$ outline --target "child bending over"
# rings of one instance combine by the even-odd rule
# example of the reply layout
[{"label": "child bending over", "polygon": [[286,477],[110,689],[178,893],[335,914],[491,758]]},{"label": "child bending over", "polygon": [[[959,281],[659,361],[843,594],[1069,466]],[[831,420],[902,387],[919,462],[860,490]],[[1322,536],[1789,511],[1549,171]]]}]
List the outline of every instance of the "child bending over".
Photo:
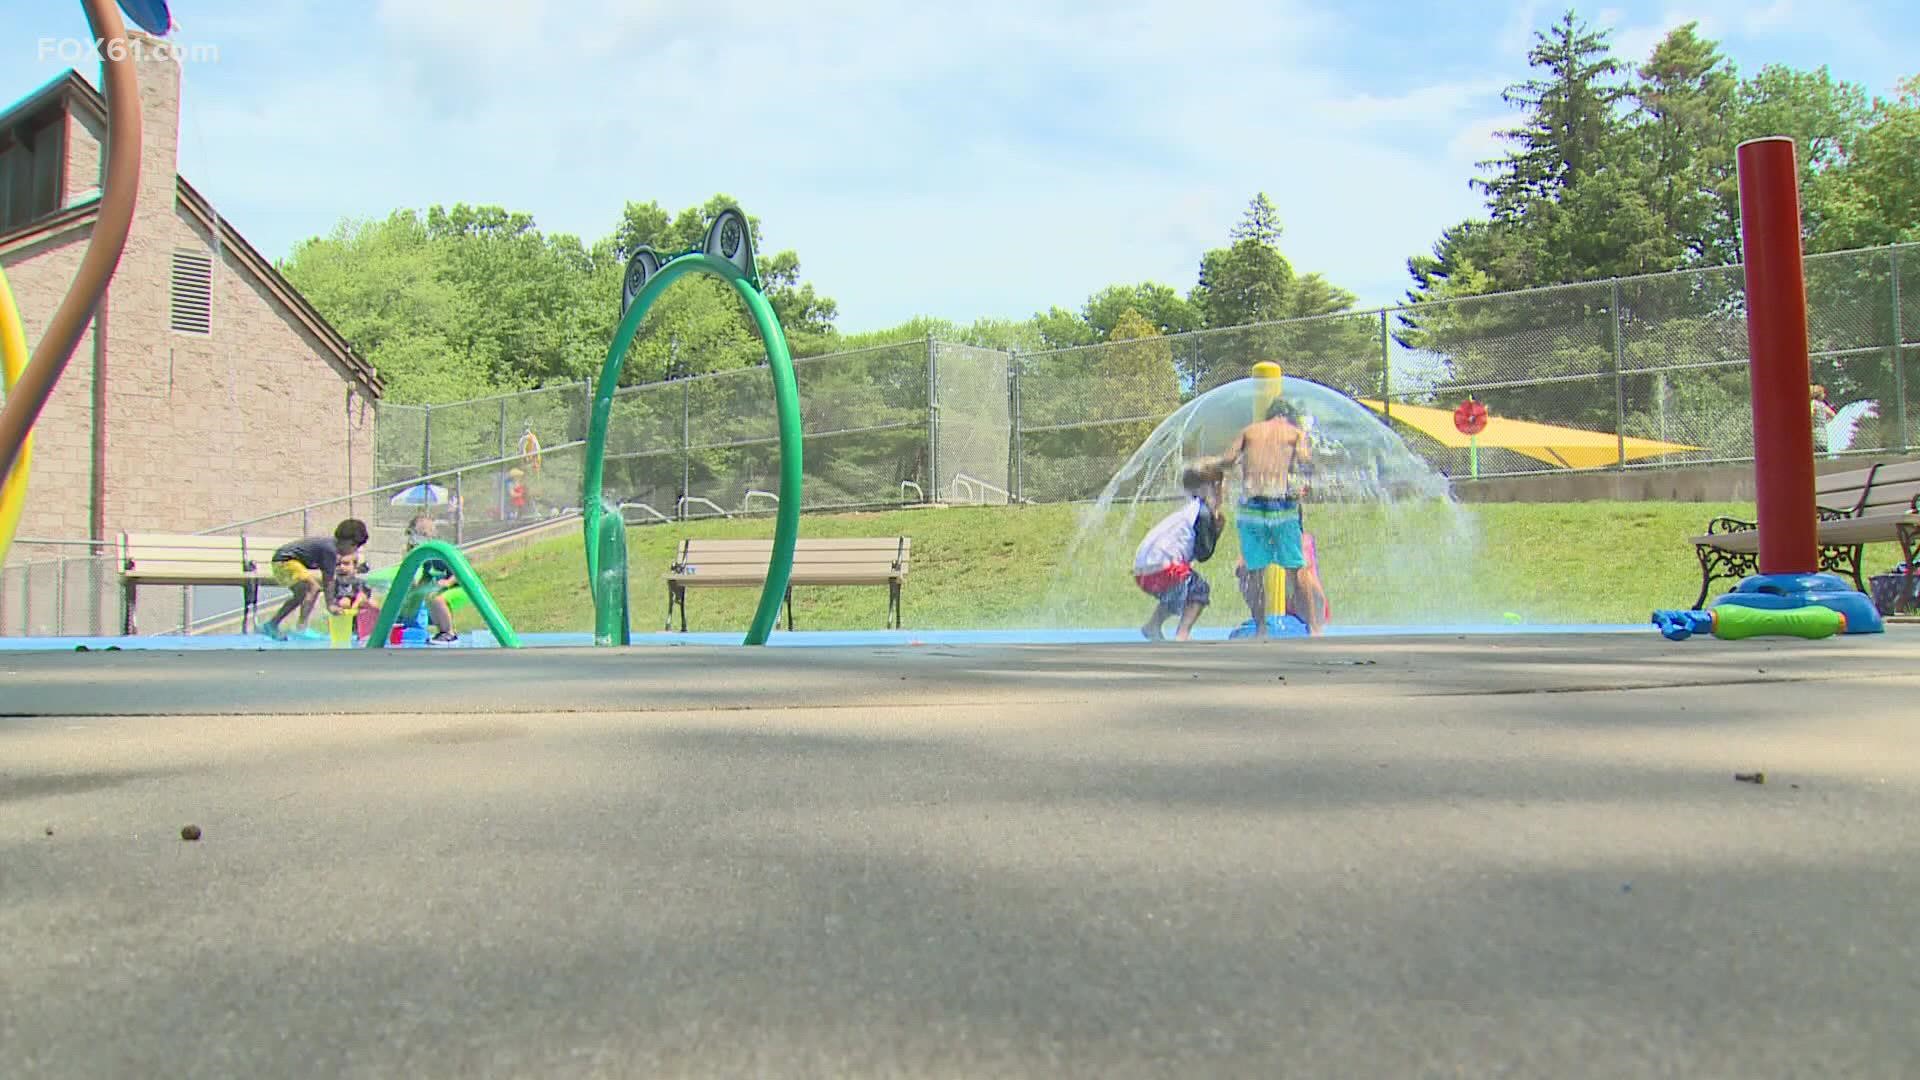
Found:
[{"label": "child bending over", "polygon": [[310,621],[316,600],[332,590],[342,555],[352,555],[367,543],[369,535],[365,522],[350,518],[339,522],[331,537],[310,537],[288,543],[274,553],[271,563],[272,581],[291,592],[284,604],[261,628],[268,637],[284,640],[286,634],[280,623],[297,605],[301,610],[300,633],[311,636]]},{"label": "child bending over", "polygon": [[1150,641],[1164,640],[1163,626],[1168,617],[1179,616],[1175,640],[1190,641],[1191,629],[1211,598],[1208,583],[1192,566],[1211,558],[1225,522],[1221,504],[1225,469],[1216,461],[1203,461],[1183,468],[1181,485],[1190,498],[1180,507],[1157,522],[1138,547],[1133,569],[1137,585],[1157,602],[1141,631]]}]

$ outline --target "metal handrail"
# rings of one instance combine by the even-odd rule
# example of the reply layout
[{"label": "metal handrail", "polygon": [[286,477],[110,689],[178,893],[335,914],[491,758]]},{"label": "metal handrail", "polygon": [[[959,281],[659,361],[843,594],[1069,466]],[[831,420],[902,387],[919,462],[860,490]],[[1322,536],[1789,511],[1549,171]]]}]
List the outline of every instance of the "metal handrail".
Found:
[{"label": "metal handrail", "polygon": [[960,500],[962,486],[972,489],[972,493],[967,497],[967,501],[978,504],[982,502],[979,493],[982,489],[996,492],[1006,497],[1008,502],[1016,501],[1010,491],[979,478],[963,473],[955,473],[952,485],[955,499]]},{"label": "metal handrail", "polygon": [[749,489],[744,493],[742,503],[742,513],[752,513],[751,499],[759,497],[769,500],[774,504],[773,508],[777,510],[780,499],[776,493],[755,489]]},{"label": "metal handrail", "polygon": [[731,518],[732,515],[716,503],[706,498],[686,496],[682,496],[676,503],[676,512],[681,514],[684,519],[684,508],[691,503],[702,503],[710,507],[718,514],[723,517]]},{"label": "metal handrail", "polygon": [[918,502],[923,504],[927,501],[924,490],[917,482],[909,481],[901,481],[900,486],[900,491],[904,500],[907,488],[912,488],[918,497]]},{"label": "metal handrail", "polygon": [[666,523],[672,523],[673,519],[661,513],[647,503],[641,502],[623,502],[617,505],[624,519],[626,509],[630,508],[642,510],[652,517]]},{"label": "metal handrail", "polygon": [[405,404],[394,406],[383,404],[381,408],[394,407],[427,411],[496,402],[505,399],[533,397],[544,394],[555,394],[592,387],[588,380],[579,380],[553,386],[539,387],[516,391],[506,391],[501,393],[437,404],[429,403],[414,405]]},{"label": "metal handrail", "polygon": [[58,540],[21,537],[15,537],[12,544],[57,547],[73,547],[110,548],[114,546],[114,542],[109,540]]}]

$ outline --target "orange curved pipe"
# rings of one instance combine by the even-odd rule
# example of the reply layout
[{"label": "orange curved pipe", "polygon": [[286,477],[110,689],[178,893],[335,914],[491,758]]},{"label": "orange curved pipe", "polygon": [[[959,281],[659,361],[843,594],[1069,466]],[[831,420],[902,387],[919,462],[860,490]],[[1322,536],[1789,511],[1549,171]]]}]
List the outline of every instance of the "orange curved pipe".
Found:
[{"label": "orange curved pipe", "polygon": [[52,317],[26,369],[0,409],[0,477],[5,477],[13,468],[34,422],[52,393],[113,274],[128,237],[134,208],[141,150],[141,131],[137,79],[123,21],[113,0],[82,0],[94,37],[104,43],[106,96],[108,105],[108,157],[99,209],[89,243],[74,281]]}]

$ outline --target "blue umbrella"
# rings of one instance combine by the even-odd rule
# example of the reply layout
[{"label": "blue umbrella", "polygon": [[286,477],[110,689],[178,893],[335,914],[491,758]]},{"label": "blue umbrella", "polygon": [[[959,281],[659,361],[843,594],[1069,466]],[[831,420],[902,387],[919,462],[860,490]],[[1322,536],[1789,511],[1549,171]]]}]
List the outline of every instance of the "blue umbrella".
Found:
[{"label": "blue umbrella", "polygon": [[419,483],[402,491],[390,500],[390,505],[441,505],[448,503],[448,491],[443,487],[429,483]]},{"label": "blue umbrella", "polygon": [[119,6],[125,15],[146,32],[158,36],[165,36],[171,28],[170,14],[166,0],[119,0]]}]

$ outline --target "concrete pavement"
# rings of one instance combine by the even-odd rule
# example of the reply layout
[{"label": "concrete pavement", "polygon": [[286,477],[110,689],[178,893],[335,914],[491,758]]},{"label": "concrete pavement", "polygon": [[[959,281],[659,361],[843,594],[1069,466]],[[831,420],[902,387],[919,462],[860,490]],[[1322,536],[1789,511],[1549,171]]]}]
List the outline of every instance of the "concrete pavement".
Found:
[{"label": "concrete pavement", "polygon": [[1657,635],[1353,640],[1193,646],[375,653],[0,654],[0,1073],[9,1076],[1901,1076],[1920,1058],[1919,755],[1920,632],[1897,626],[1887,635],[1826,641],[1664,642]]}]

